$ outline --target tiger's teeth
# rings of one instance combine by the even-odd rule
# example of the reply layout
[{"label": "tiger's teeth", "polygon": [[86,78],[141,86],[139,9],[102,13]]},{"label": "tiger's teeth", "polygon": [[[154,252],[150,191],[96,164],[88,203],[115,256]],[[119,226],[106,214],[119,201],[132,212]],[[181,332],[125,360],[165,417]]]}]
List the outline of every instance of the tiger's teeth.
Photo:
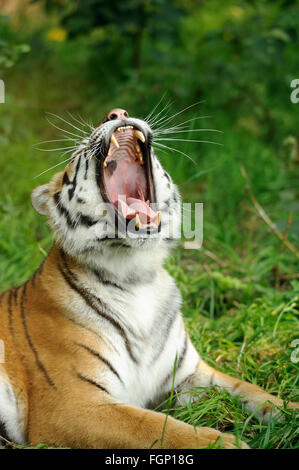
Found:
[{"label": "tiger's teeth", "polygon": [[111,138],[111,143],[113,143],[118,149],[119,147],[119,145],[114,135],[112,135]]},{"label": "tiger's teeth", "polygon": [[121,126],[116,129],[116,131],[126,130],[129,129],[133,129],[133,126],[129,125],[127,126]]},{"label": "tiger's teeth", "polygon": [[136,215],[136,220],[135,225],[137,229],[139,229],[141,224],[140,219],[138,213]]},{"label": "tiger's teeth", "polygon": [[111,154],[111,150],[110,147],[106,157],[104,161],[104,167],[107,167],[107,161]]},{"label": "tiger's teeth", "polygon": [[157,214],[156,221],[155,219],[155,224],[158,228],[160,226],[161,222],[161,213],[160,210]]},{"label": "tiger's teeth", "polygon": [[142,142],[144,143],[145,142],[145,138],[144,134],[140,131],[139,130],[135,130],[134,132],[134,136]]},{"label": "tiger's teeth", "polygon": [[139,158],[139,162],[142,164],[144,163],[143,158],[142,152],[140,147],[138,143],[137,143],[135,147],[137,152],[137,157]]},{"label": "tiger's teeth", "polygon": [[146,203],[149,207],[150,204],[150,201],[148,200],[147,199]]}]

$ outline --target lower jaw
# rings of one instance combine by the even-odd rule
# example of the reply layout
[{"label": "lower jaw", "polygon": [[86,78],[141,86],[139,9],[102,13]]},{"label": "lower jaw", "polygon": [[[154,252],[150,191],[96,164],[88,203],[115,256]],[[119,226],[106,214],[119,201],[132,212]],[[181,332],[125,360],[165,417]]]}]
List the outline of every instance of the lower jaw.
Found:
[{"label": "lower jaw", "polygon": [[120,214],[119,219],[119,223],[118,228],[122,228],[123,229],[129,234],[139,236],[151,235],[160,233],[161,229],[161,223],[157,225],[153,223],[145,224],[139,225],[141,226],[136,226],[136,218],[132,219],[124,219]]}]

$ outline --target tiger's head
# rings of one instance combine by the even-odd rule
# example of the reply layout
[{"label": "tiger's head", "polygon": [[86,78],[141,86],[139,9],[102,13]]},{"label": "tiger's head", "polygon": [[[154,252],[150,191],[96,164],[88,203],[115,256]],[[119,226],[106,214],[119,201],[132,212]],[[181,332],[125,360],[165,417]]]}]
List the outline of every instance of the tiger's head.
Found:
[{"label": "tiger's head", "polygon": [[121,109],[113,109],[101,122],[80,144],[73,154],[64,171],[55,174],[50,183],[40,186],[33,190],[31,197],[32,205],[39,214],[47,216],[58,241],[65,251],[73,255],[93,255],[104,250],[111,252],[117,248],[124,250],[152,250],[156,247],[166,247],[179,236],[181,219],[180,196],[168,173],[164,170],[153,149],[153,132],[147,123],[140,119],[129,117],[126,111]]}]

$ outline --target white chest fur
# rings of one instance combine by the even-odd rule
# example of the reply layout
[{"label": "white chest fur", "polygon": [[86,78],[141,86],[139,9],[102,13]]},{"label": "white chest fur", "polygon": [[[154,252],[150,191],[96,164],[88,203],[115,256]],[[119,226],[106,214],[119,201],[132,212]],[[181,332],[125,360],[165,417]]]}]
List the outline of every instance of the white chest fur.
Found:
[{"label": "white chest fur", "polygon": [[19,410],[19,405],[16,398],[15,394],[6,374],[0,365],[0,422],[5,423],[5,428],[10,440],[11,440],[19,444],[25,444],[24,434],[24,430],[23,419]]},{"label": "white chest fur", "polygon": [[[185,332],[182,328],[182,323],[180,311],[181,297],[174,281],[164,269],[160,269],[150,281],[128,285],[123,289],[118,289],[95,281],[91,284],[89,280],[88,290],[97,298],[101,299],[101,303],[109,308],[106,313],[111,316],[120,326],[125,334],[121,334],[111,323],[100,316],[94,314],[94,327],[100,337],[111,346],[109,353],[109,360],[119,377],[107,370],[99,372],[98,382],[103,384],[115,398],[124,403],[139,406],[143,406],[165,390],[169,390],[169,382],[176,355],[184,339]],[[86,307],[76,304],[76,310],[81,312],[81,322],[86,313],[91,316],[93,311],[86,311]]]}]

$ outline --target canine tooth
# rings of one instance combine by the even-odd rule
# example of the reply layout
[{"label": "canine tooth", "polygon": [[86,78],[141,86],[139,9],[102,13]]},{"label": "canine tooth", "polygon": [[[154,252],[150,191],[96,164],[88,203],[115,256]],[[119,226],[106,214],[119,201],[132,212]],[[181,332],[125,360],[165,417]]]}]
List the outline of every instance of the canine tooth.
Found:
[{"label": "canine tooth", "polygon": [[112,135],[111,137],[111,141],[118,149],[119,147],[119,145],[114,135]]},{"label": "canine tooth", "polygon": [[140,131],[139,130],[135,130],[134,135],[134,136],[142,142],[144,143],[145,142],[145,138],[144,134]]},{"label": "canine tooth", "polygon": [[149,207],[150,204],[150,201],[148,200],[147,199],[146,203]]},{"label": "canine tooth", "polygon": [[109,156],[110,158],[111,153],[111,149],[109,148],[107,155],[104,161],[104,167],[107,167],[107,160]]},{"label": "canine tooth", "polygon": [[155,224],[158,228],[160,226],[161,222],[161,213],[160,210],[157,214],[156,221],[155,219]]},{"label": "canine tooth", "polygon": [[138,213],[136,215],[136,220],[135,225],[137,229],[139,229],[141,224],[140,219]]},{"label": "canine tooth", "polygon": [[136,147],[136,149],[138,153],[141,153],[141,150],[139,145],[137,142]]}]

